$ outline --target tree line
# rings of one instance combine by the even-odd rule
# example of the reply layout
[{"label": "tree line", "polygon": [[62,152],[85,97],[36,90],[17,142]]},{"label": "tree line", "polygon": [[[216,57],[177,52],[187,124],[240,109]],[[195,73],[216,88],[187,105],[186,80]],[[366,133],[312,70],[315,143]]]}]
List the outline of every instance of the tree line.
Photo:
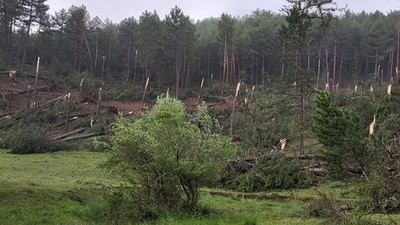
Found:
[{"label": "tree line", "polygon": [[[156,12],[145,11],[139,18],[129,17],[116,24],[107,18],[104,22],[97,16],[91,17],[85,6],[72,6],[68,9],[62,9],[51,16],[45,0],[0,0],[0,35],[3,66],[10,65],[19,70],[29,69],[29,65],[34,65],[37,57],[41,56],[41,63],[51,67],[79,72],[87,70],[93,75],[103,80],[114,79],[123,79],[136,85],[142,84],[148,77],[158,89],[166,85],[175,87],[176,95],[181,87],[188,91],[192,82],[199,82],[204,77],[207,83],[212,79],[227,83],[233,83],[240,80],[252,85],[268,85],[270,79],[286,74],[289,70],[285,64],[285,56],[296,55],[296,49],[282,37],[282,25],[287,25],[284,13],[275,13],[264,10],[256,10],[249,15],[237,18],[224,13],[218,18],[209,18],[195,22],[177,6],[171,9],[170,13],[163,18]],[[398,65],[398,23],[400,15],[396,10],[387,14],[377,11],[373,13],[344,11],[337,10],[334,17],[326,17],[331,26],[322,26],[323,20],[312,20],[310,26],[310,37],[304,42],[299,57],[299,62],[303,67],[315,72],[317,87],[330,82],[332,87],[354,84],[372,77],[380,82],[389,81],[395,76]],[[332,74],[327,78],[322,74]]]}]

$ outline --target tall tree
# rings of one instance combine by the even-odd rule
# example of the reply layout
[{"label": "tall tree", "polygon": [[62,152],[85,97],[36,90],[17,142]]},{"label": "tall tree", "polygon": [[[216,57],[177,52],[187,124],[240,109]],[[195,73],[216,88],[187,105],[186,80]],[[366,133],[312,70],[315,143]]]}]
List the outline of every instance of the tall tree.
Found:
[{"label": "tall tree", "polygon": [[5,54],[8,56],[10,49],[10,40],[12,32],[12,25],[19,15],[21,11],[19,2],[14,0],[0,0],[0,24],[1,28],[0,29],[3,34],[3,46]]},{"label": "tall tree", "polygon": [[161,55],[163,51],[163,46],[161,41],[162,37],[162,26],[161,21],[157,12],[150,13],[152,12],[145,11],[139,18],[138,31],[138,48],[137,57],[140,62],[143,69],[143,83],[152,74],[154,74],[156,81],[157,79],[158,88],[160,88],[160,73]]},{"label": "tall tree", "polygon": [[57,32],[59,37],[58,40],[56,55],[57,60],[59,60],[63,52],[63,45],[65,33],[65,30],[68,17],[68,13],[67,13],[66,9],[61,9],[61,10],[57,12],[56,11],[54,16],[52,16],[52,23],[53,27],[56,31]]},{"label": "tall tree", "polygon": [[82,5],[81,7],[73,6],[69,9],[69,17],[67,21],[66,27],[68,33],[74,41],[75,43],[74,69],[80,71],[81,71],[82,55],[83,50],[85,44],[87,50],[88,56],[90,63],[89,68],[93,75],[92,58],[90,48],[87,37],[90,16],[85,6]]},{"label": "tall tree", "polygon": [[111,20],[107,19],[105,21],[105,26],[103,30],[107,40],[108,44],[107,43],[108,48],[107,53],[107,63],[106,74],[107,80],[111,73],[110,68],[112,60],[112,56],[113,44],[116,39],[118,36],[119,29],[118,29],[117,25],[112,22]]},{"label": "tall tree", "polygon": [[329,46],[327,34],[329,28],[332,20],[333,18],[333,13],[336,9],[331,5],[335,5],[335,3],[331,0],[308,0],[308,7],[310,11],[310,13],[314,18],[318,18],[320,21],[320,29],[323,39],[325,47],[325,61],[327,81],[326,86],[326,91],[332,93],[332,85],[333,87],[332,81],[333,81],[330,69],[329,58]]},{"label": "tall tree", "polygon": [[283,24],[280,31],[282,37],[286,39],[285,43],[290,44],[295,50],[295,62],[293,65],[294,68],[295,82],[299,81],[300,100],[299,109],[299,128],[300,154],[304,156],[304,94],[303,71],[301,67],[301,51],[307,44],[309,36],[309,30],[312,24],[312,19],[309,13],[308,2],[307,0],[286,0],[291,4],[285,8],[287,25]]},{"label": "tall tree", "polygon": [[[136,34],[137,22],[135,18],[131,17],[120,22],[119,27],[120,30],[118,38],[119,47],[121,51],[120,58],[124,59],[123,62],[124,63],[123,67],[126,67],[126,84],[127,84],[129,80],[131,75],[131,71],[132,59],[135,52],[136,38]],[[134,86],[135,84],[135,79],[134,81]],[[136,79],[136,77],[133,78]]]},{"label": "tall tree", "polygon": [[187,47],[189,47],[188,42],[191,38],[190,39],[190,35],[194,33],[189,17],[184,15],[182,11],[179,7],[175,6],[166,17],[165,22],[165,33],[166,37],[169,41],[168,45],[170,50],[172,50],[175,60],[175,75],[176,81],[175,93],[176,97],[178,98],[180,82],[183,80],[182,76],[186,74],[187,70]]},{"label": "tall tree", "polygon": [[46,0],[21,0],[21,6],[22,4],[21,13],[22,13],[21,18],[26,34],[24,42],[24,47],[21,65],[20,70],[24,70],[26,55],[29,42],[31,28],[35,23],[39,23],[45,21],[44,17],[45,17],[47,12],[49,8],[49,6],[45,4]]},{"label": "tall tree", "polygon": [[233,42],[234,28],[235,22],[233,18],[227,14],[223,13],[221,16],[218,24],[219,38],[222,43],[224,49],[223,58],[223,66],[222,77],[220,77],[222,82],[229,83],[230,80],[232,75],[232,71],[229,71],[229,59],[233,57],[232,50],[233,52]]}]

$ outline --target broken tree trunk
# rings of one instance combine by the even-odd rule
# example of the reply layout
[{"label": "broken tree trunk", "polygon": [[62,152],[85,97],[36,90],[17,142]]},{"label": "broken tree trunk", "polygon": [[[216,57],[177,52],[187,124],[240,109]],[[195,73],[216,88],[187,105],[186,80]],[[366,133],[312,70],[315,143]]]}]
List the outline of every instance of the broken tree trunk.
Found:
[{"label": "broken tree trunk", "polygon": [[204,82],[204,78],[202,78],[200,89],[199,95],[198,98],[197,104],[201,104],[200,100],[201,102],[201,100],[203,88]]},{"label": "broken tree trunk", "polygon": [[96,113],[98,117],[100,113],[100,105],[102,98],[102,87],[99,88],[98,97],[97,108]]},{"label": "broken tree trunk", "polygon": [[63,95],[61,96],[60,96],[54,99],[48,101],[40,105],[42,107],[53,103],[59,101],[64,100],[67,96],[68,95]]},{"label": "broken tree trunk", "polygon": [[235,96],[234,100],[232,113],[231,116],[230,132],[230,136],[232,137],[233,133],[233,129],[234,115],[236,104],[237,98],[239,93],[240,87],[240,81],[237,85],[236,93]]},{"label": "broken tree trunk", "polygon": [[70,103],[71,93],[68,93],[66,99],[67,114],[66,123],[66,131],[70,130],[69,129],[69,123],[71,110]]},{"label": "broken tree trunk", "polygon": [[[143,109],[145,100],[145,97],[149,81],[149,77],[148,76],[146,82],[145,86],[142,100],[142,104],[140,105],[142,105],[142,109]],[[177,98],[178,98],[177,94],[176,97]],[[177,87],[179,87],[178,85]]]},{"label": "broken tree trunk", "polygon": [[33,107],[35,107],[36,97],[37,87],[39,72],[40,61],[40,57],[38,57],[37,62],[36,72],[35,81],[34,87],[33,98]]}]

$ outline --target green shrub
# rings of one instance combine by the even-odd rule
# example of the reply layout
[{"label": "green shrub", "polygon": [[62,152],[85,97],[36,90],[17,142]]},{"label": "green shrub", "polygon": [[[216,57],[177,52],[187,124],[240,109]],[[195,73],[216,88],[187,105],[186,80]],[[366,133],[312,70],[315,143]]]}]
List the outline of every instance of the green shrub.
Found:
[{"label": "green shrub", "polygon": [[366,212],[377,212],[381,213],[390,212],[398,212],[400,209],[400,180],[397,176],[393,177],[389,175],[387,171],[382,171],[378,174],[378,170],[368,175],[368,179],[361,182],[357,187],[356,192],[359,196],[359,200],[358,204],[361,209]]},{"label": "green shrub", "polygon": [[[132,185],[133,189],[130,193],[136,204],[142,218],[152,218],[164,211],[187,210],[191,211],[196,208],[199,197],[199,187],[215,179],[227,162],[227,158],[233,156],[236,150],[231,144],[230,139],[214,133],[208,133],[209,129],[201,129],[193,123],[186,121],[186,112],[182,102],[173,98],[160,98],[149,114],[133,122],[123,118],[119,119],[114,128],[114,143],[112,148],[108,153],[108,157],[104,165],[105,167],[118,172],[118,174]],[[200,120],[205,122],[206,117]]]},{"label": "green shrub", "polygon": [[330,222],[331,223],[341,223],[345,220],[346,216],[346,213],[343,208],[344,205],[333,196],[332,193],[327,193],[320,191],[316,188],[316,194],[320,197],[310,202],[308,206],[308,210],[309,216],[319,218],[325,219],[325,220]]}]

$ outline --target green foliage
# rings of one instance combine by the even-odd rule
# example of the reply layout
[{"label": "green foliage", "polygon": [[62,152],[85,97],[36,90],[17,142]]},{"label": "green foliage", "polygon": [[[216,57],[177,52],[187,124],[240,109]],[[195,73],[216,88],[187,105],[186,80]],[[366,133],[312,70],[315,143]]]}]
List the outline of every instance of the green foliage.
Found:
[{"label": "green foliage", "polygon": [[258,97],[249,107],[240,107],[235,113],[234,128],[234,134],[238,136],[241,140],[239,143],[248,156],[257,156],[265,154],[265,151],[270,151],[282,138],[290,139],[296,136],[296,133],[290,132],[290,126],[296,119],[294,111],[290,109],[292,102],[284,95],[280,95],[272,93],[270,94],[265,94]]},{"label": "green foliage", "polygon": [[331,98],[329,94],[318,90],[315,99],[315,107],[313,115],[313,125],[312,129],[326,149],[322,151],[322,157],[327,163],[326,167],[332,175],[338,175],[343,173],[348,166],[357,166],[364,170],[366,169],[368,158],[368,154],[367,146],[365,142],[366,133],[365,129],[361,126],[360,118],[355,114],[343,109],[341,109],[331,102]]},{"label": "green foliage", "polygon": [[344,221],[346,217],[345,211],[340,208],[343,206],[341,202],[331,193],[326,193],[326,192],[315,189],[315,191],[319,198],[312,201],[310,203],[308,206],[309,215],[313,217],[322,218],[323,218],[328,221],[326,222],[335,223],[339,223]]},{"label": "green foliage", "polygon": [[33,126],[29,126],[31,127],[21,128],[9,134],[3,141],[2,147],[9,149],[11,149],[11,153],[16,154],[28,154],[37,153],[52,152],[60,150],[60,146],[56,143],[52,143],[41,129]]},{"label": "green foliage", "polygon": [[[299,161],[294,159],[291,159],[280,153],[273,153],[262,158],[255,163],[254,168],[250,168],[248,172],[244,174],[238,174],[235,181],[237,191],[248,192],[266,191],[273,189],[307,188],[313,184],[313,181],[308,173],[301,169],[301,165]],[[240,164],[235,166],[240,168]]]},{"label": "green foliage", "polygon": [[365,212],[381,212],[381,213],[397,211],[400,209],[400,192],[399,194],[400,182],[397,177],[391,177],[386,174],[382,171],[379,173],[376,171],[368,175],[368,179],[361,182],[356,191],[360,198],[358,206]]},{"label": "green foliage", "polygon": [[235,94],[235,90],[232,89],[228,84],[217,82],[214,81],[213,85],[206,88],[205,88],[203,97],[204,101],[209,102],[217,102],[219,101],[219,97],[230,96],[228,95],[233,95]]},{"label": "green foliage", "polygon": [[279,189],[300,188],[305,188],[310,186],[312,182],[307,176],[306,172],[301,170],[301,166],[298,160],[291,160],[286,157],[282,154],[274,154],[270,160],[264,159],[259,163],[257,165],[257,172],[261,177],[265,184],[265,188]]},{"label": "green foliage", "polygon": [[86,92],[97,92],[100,86],[101,88],[102,84],[101,79],[93,77],[88,71],[85,71],[80,73],[75,73],[68,75],[62,83],[64,83],[64,85],[68,85],[65,87],[68,88],[80,89],[80,84],[82,79],[84,79],[83,83],[82,90]]},{"label": "green foliage", "polygon": [[232,157],[235,152],[235,148],[231,144],[229,139],[218,134],[211,133],[209,117],[202,116],[200,119],[203,129],[185,120],[186,113],[182,102],[172,98],[160,98],[151,112],[133,123],[125,119],[119,119],[114,128],[114,144],[105,165],[119,172],[121,176],[135,187],[131,194],[135,202],[138,206],[144,217],[158,213],[164,210],[171,210],[184,209],[191,210],[195,208],[198,202],[199,192],[199,187],[218,178],[219,171],[225,166],[227,157]]}]

